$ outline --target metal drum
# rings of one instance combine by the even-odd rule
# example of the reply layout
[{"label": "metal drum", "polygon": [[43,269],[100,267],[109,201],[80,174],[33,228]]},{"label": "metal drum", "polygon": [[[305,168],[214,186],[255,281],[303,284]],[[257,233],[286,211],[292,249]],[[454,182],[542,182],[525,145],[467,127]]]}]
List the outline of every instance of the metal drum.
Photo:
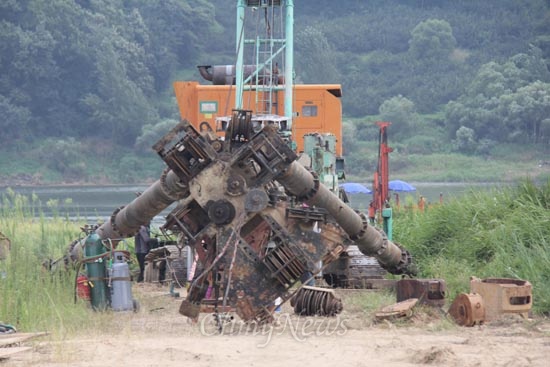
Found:
[{"label": "metal drum", "polygon": [[449,309],[449,313],[458,325],[465,326],[481,325],[485,320],[485,306],[481,295],[474,293],[467,294],[465,293],[461,293],[454,300]]}]

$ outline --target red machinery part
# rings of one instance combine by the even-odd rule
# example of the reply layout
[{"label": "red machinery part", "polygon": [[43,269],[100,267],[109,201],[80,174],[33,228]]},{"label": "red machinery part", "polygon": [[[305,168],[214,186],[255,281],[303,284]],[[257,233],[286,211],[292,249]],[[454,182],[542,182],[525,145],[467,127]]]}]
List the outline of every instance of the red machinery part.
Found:
[{"label": "red machinery part", "polygon": [[91,299],[91,294],[89,282],[88,278],[84,275],[80,274],[77,278],[77,296],[81,299],[86,301],[90,301]]},{"label": "red machinery part", "polygon": [[380,129],[379,134],[379,149],[377,170],[374,175],[373,186],[373,204],[375,211],[380,213],[385,206],[386,201],[390,200],[388,187],[389,179],[389,155],[394,149],[388,146],[387,129],[391,124],[390,122],[376,122]]}]

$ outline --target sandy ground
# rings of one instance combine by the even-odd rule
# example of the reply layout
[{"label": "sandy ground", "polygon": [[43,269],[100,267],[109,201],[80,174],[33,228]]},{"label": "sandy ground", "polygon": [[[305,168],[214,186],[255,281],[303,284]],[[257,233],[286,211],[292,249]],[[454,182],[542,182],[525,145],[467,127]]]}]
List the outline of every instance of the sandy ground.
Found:
[{"label": "sandy ground", "polygon": [[3,362],[0,366],[240,366],[414,366],[422,365],[441,366],[550,366],[550,319],[524,320],[512,316],[480,327],[464,328],[453,325],[442,316],[418,312],[408,321],[373,323],[372,317],[357,309],[346,310],[336,318],[297,317],[291,313],[290,306],[285,305],[275,325],[267,328],[246,328],[238,321],[229,322],[221,335],[217,332],[210,316],[206,315],[195,325],[177,313],[180,301],[158,290],[142,294],[145,298],[138,313],[115,313],[102,325],[97,325],[102,332],[44,339],[32,342],[33,351],[19,354]]}]

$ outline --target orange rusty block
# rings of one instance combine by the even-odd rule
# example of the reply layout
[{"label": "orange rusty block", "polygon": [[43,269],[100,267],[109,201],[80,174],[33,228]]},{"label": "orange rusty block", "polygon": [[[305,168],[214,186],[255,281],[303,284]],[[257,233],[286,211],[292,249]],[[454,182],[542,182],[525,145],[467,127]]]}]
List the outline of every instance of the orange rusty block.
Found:
[{"label": "orange rusty block", "polygon": [[465,326],[481,325],[485,320],[485,307],[481,295],[473,293],[468,294],[464,293],[460,293],[455,299],[451,305],[448,312],[458,325]]},{"label": "orange rusty block", "polygon": [[514,313],[519,314],[523,317],[527,317],[532,305],[532,287],[531,283],[525,280],[508,278],[494,278],[480,279],[472,276],[470,284],[470,289],[472,293],[477,293],[482,296],[486,310],[486,321],[497,320],[502,314],[509,313]]}]

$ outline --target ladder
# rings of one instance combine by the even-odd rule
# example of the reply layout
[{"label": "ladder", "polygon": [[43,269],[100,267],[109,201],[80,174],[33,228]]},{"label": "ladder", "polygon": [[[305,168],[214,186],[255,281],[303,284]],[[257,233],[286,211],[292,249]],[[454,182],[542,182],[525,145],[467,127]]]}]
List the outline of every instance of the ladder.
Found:
[{"label": "ladder", "polygon": [[[293,28],[288,28],[287,21],[293,23],[291,11],[293,7],[293,0],[239,0],[237,8],[237,48],[238,54],[237,73],[244,68],[244,50],[239,50],[239,47],[246,48],[250,62],[256,68],[253,72],[242,75],[240,79],[238,74],[236,80],[237,85],[236,108],[243,108],[242,91],[249,90],[253,92],[251,98],[255,99],[248,105],[259,115],[288,115],[288,119],[292,118],[291,108],[287,106],[287,98],[290,107],[293,95],[286,96],[292,89],[286,85],[289,74],[281,72],[288,67],[292,68],[292,62],[289,66],[289,51],[292,51],[292,41],[290,41],[290,48],[287,48],[288,39],[292,37]],[[256,22],[248,27],[255,26],[256,33],[254,38],[244,38],[245,22],[245,8]],[[279,110],[278,90],[285,90],[285,112]],[[243,82],[239,85],[240,80]]]}]

